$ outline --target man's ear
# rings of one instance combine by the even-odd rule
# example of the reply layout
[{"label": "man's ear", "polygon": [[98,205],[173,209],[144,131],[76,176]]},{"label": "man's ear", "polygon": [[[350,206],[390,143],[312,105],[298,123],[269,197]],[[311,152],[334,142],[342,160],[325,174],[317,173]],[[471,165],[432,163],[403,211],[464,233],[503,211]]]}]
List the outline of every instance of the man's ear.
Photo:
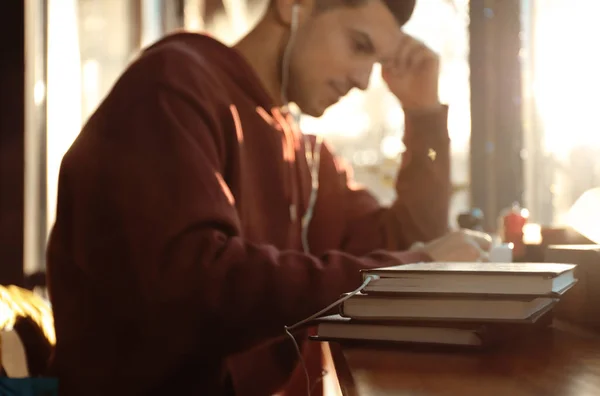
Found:
[{"label": "man's ear", "polygon": [[314,2],[319,0],[272,0],[271,6],[277,17],[278,21],[287,26],[291,26],[294,16],[298,19],[296,22],[301,23],[311,11],[314,5]]}]

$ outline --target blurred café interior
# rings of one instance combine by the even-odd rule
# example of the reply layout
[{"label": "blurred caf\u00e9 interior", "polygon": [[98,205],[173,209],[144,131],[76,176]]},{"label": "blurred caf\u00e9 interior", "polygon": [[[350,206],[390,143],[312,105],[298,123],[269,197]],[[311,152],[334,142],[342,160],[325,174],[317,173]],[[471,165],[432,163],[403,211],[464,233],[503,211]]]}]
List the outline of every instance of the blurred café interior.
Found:
[{"label": "blurred caf\u00e9 interior", "polygon": [[[597,112],[600,107],[600,58],[595,41],[600,35],[600,2],[589,0],[418,0],[416,11],[404,30],[426,43],[441,56],[440,99],[450,107],[448,127],[451,139],[453,191],[449,221],[452,226],[476,227],[495,234],[505,213],[516,211],[526,219],[523,238],[528,246],[570,243],[600,243],[600,151],[600,123]],[[44,298],[45,245],[54,220],[59,163],[83,125],[139,50],[177,29],[205,32],[230,45],[243,36],[265,10],[267,0],[26,0],[2,2],[0,111],[0,284],[34,289]],[[376,69],[367,91],[352,91],[319,119],[303,116],[300,122],[303,133],[323,134],[338,153],[353,166],[356,180],[369,188],[384,205],[394,199],[394,177],[402,157],[403,113],[396,99],[388,90]]]}]

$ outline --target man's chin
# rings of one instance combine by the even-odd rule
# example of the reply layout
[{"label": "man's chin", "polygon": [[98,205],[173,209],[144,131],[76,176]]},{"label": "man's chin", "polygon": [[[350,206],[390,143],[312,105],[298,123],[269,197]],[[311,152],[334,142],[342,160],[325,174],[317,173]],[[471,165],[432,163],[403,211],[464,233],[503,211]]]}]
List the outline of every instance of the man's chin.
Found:
[{"label": "man's chin", "polygon": [[324,114],[325,110],[325,109],[315,109],[307,111],[302,111],[303,114],[313,117],[318,118],[322,116]]},{"label": "man's chin", "polygon": [[318,103],[314,103],[302,105],[298,105],[298,106],[303,114],[313,117],[317,118],[322,116],[328,108],[332,106],[334,103],[327,105],[322,104],[324,103],[316,102]]}]

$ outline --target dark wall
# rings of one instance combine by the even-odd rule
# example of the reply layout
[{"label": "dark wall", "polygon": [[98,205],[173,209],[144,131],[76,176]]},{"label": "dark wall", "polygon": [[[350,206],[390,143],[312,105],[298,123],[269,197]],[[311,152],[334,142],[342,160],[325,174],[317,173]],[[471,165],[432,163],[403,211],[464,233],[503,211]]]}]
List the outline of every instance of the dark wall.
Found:
[{"label": "dark wall", "polygon": [[25,50],[24,35],[24,1],[2,1],[2,23],[0,23],[0,183],[0,284],[22,284],[23,280],[24,189],[24,123],[25,117],[24,106]]},{"label": "dark wall", "polygon": [[523,147],[521,66],[519,58],[519,52],[521,48],[521,0],[470,1],[470,59],[471,81],[471,117],[472,125],[471,148],[471,190],[472,206],[483,209],[486,219],[486,227],[490,230],[496,227],[496,220],[501,211],[516,201],[523,204],[524,183],[522,151]]}]

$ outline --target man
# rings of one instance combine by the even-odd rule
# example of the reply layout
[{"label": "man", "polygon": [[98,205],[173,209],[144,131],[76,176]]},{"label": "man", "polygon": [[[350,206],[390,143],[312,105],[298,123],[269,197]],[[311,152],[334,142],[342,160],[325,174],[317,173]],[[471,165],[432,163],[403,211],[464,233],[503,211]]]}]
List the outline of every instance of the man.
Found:
[{"label": "man", "polygon": [[[438,61],[431,51],[399,31],[414,9],[414,0],[308,0],[295,5],[293,0],[274,0],[260,23],[233,49],[202,35],[180,34],[168,37],[143,52],[122,76],[63,159],[59,184],[57,218],[48,247],[48,269],[57,336],[53,369],[60,379],[63,395],[103,395],[226,394],[228,381],[239,392],[248,390],[248,380],[254,379],[255,395],[276,392],[288,376],[276,373],[281,343],[250,350],[284,334],[284,325],[291,325],[321,309],[360,284],[359,269],[427,260],[479,260],[490,245],[484,236],[459,232],[446,235],[449,188],[449,142],[445,126],[446,111],[437,98]],[[283,106],[288,98],[306,113],[317,117],[354,87],[365,89],[374,62],[383,62],[387,82],[406,110],[406,151],[397,184],[398,200],[389,208],[381,208],[371,194],[352,185],[326,145],[316,150],[313,138],[307,153],[301,137]],[[318,162],[319,187],[315,206],[311,204],[311,162]],[[314,210],[304,246],[302,224],[308,210]],[[409,251],[416,241],[425,245]],[[248,373],[261,373],[261,378],[250,377]]]}]

